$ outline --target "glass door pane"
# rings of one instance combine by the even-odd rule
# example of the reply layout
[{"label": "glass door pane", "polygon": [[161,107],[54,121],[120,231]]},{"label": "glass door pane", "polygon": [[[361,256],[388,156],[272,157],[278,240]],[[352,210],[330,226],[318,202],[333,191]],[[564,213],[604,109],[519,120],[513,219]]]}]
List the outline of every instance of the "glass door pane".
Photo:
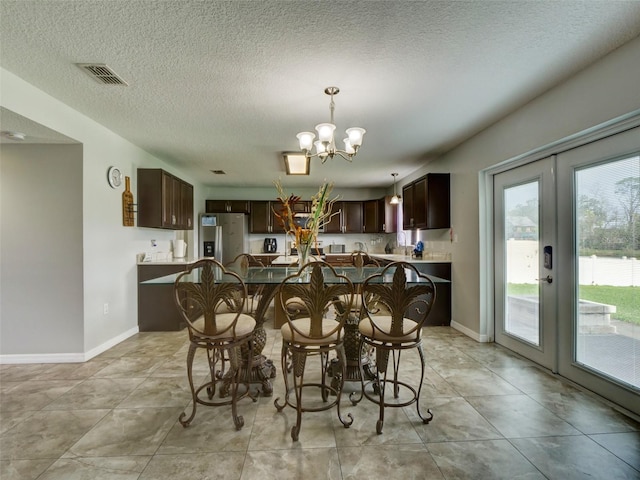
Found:
[{"label": "glass door pane", "polygon": [[557,273],[563,277],[558,282],[558,296],[564,300],[558,303],[559,326],[558,333],[559,356],[558,373],[640,416],[640,413],[640,231],[640,127],[633,128],[558,154],[557,161],[558,194],[558,253],[555,259]]},{"label": "glass door pane", "polygon": [[577,268],[577,303],[573,306],[577,312],[575,339],[575,361],[583,366],[636,388],[640,387],[640,261],[640,156],[632,156],[575,170],[575,234],[578,259]]},{"label": "glass door pane", "polygon": [[538,282],[539,274],[539,236],[539,180],[508,188],[504,189],[504,215],[505,235],[504,240],[506,276],[506,292],[504,328],[506,332],[537,346],[540,344],[540,287]]}]

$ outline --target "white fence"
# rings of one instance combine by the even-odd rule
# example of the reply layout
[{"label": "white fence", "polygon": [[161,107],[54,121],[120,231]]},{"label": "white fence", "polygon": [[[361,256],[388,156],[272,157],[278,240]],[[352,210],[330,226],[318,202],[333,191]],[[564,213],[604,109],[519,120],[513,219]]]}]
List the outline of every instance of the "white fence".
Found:
[{"label": "white fence", "polygon": [[[635,286],[640,286],[640,261],[635,258],[621,258],[599,257],[595,256],[579,257],[579,285],[588,285]],[[518,240],[507,240],[507,254],[509,259],[507,267],[507,283],[537,283],[539,259],[538,243],[534,241]]]},{"label": "white fence", "polygon": [[594,255],[589,257],[579,257],[579,281],[580,285],[601,285],[624,286],[640,286],[640,262],[635,258],[621,258],[599,257]]}]

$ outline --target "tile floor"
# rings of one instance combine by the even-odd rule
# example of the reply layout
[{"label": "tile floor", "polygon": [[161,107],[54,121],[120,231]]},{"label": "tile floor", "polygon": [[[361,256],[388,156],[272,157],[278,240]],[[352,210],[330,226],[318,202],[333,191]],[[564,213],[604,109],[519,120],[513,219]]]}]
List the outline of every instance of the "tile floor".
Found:
[{"label": "tile floor", "polygon": [[[299,442],[292,442],[289,431],[296,418],[292,408],[277,414],[272,401],[285,390],[279,368],[274,384],[274,397],[243,400],[238,407],[246,422],[241,432],[234,429],[229,407],[211,408],[200,406],[191,427],[184,429],[176,419],[191,404],[185,372],[187,332],[140,333],[84,364],[0,365],[1,410],[0,425],[0,479],[76,480],[251,479],[575,479],[640,479],[640,425],[596,398],[558,379],[497,345],[480,344],[448,327],[427,327],[423,333],[428,366],[420,405],[433,411],[434,419],[428,426],[418,422],[414,407],[387,409],[383,435],[374,433],[378,407],[365,400],[353,407],[343,396],[344,413],[352,413],[355,423],[347,430],[338,421],[335,410],[304,414]],[[264,351],[279,366],[280,343],[279,332],[268,327],[268,341]],[[418,363],[407,354],[406,372],[415,375]],[[200,366],[197,372],[204,377],[206,370]],[[358,384],[349,384],[345,389],[354,390]]]}]

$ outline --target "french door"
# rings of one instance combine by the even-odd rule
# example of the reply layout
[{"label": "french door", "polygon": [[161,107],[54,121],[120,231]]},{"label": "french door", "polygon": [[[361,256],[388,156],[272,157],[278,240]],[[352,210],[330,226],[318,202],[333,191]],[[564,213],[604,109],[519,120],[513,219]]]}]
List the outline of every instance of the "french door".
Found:
[{"label": "french door", "polygon": [[562,152],[548,158],[523,165],[494,175],[494,326],[496,342],[640,415],[640,126]]},{"label": "french door", "polygon": [[556,281],[554,274],[555,210],[554,157],[550,157],[494,175],[494,257],[495,262],[494,285],[495,341],[552,370],[556,371]]}]

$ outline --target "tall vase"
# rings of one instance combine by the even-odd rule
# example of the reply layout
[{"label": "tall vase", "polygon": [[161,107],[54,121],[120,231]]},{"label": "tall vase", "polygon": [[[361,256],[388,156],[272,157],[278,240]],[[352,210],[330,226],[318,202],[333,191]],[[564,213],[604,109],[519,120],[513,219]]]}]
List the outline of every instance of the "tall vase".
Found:
[{"label": "tall vase", "polygon": [[298,266],[300,270],[303,267],[312,260],[311,251],[311,243],[307,244],[303,243],[298,246]]}]

